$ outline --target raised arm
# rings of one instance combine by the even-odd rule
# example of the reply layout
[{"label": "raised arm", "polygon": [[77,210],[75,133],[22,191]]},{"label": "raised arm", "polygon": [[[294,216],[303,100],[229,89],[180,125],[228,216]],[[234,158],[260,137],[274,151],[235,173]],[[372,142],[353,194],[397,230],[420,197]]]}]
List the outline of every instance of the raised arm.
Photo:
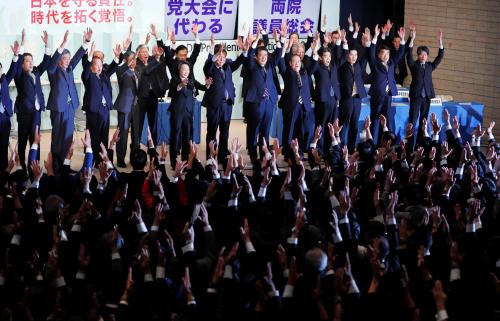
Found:
[{"label": "raised arm", "polygon": [[197,24],[193,24],[192,28],[192,32],[195,37],[195,42],[192,53],[188,59],[188,60],[192,67],[194,67],[195,64],[199,55],[201,49],[201,45],[200,40],[198,34],[198,26]]},{"label": "raised arm", "polygon": [[87,28],[84,32],[84,42],[77,52],[74,54],[70,62],[70,65],[72,69],[76,68],[77,65],[81,60],[88,49],[88,47],[91,41],[93,32],[91,28]]},{"label": "raised arm", "polygon": [[401,44],[396,54],[396,56],[394,60],[395,64],[398,64],[404,56],[405,52],[405,43],[404,39],[405,35],[405,29],[406,28],[402,27],[398,30],[398,34],[401,40]]},{"label": "raised arm", "polygon": [[408,49],[406,53],[406,57],[408,66],[411,68],[414,66],[415,62],[415,61],[413,58],[413,50],[414,42],[416,35],[416,30],[414,25],[410,25],[410,35],[408,39],[409,44],[408,45]]},{"label": "raised arm", "polygon": [[[378,25],[378,23],[375,27],[375,33],[372,41],[371,42],[370,48],[369,48],[367,57],[369,62],[370,66],[373,66],[376,60],[376,46],[379,34],[380,34],[380,29]],[[367,32],[365,29],[365,33]]]},{"label": "raised arm", "polygon": [[63,51],[64,50],[68,40],[69,30],[66,30],[62,41],[59,47],[54,53],[52,56],[49,66],[48,71],[49,74],[56,72],[57,68],[59,64],[59,61]]},{"label": "raised arm", "polygon": [[443,30],[439,29],[437,35],[438,43],[439,47],[439,51],[437,56],[433,62],[431,64],[432,66],[432,68],[434,71],[441,62],[444,56],[444,50],[442,38],[442,31]]}]

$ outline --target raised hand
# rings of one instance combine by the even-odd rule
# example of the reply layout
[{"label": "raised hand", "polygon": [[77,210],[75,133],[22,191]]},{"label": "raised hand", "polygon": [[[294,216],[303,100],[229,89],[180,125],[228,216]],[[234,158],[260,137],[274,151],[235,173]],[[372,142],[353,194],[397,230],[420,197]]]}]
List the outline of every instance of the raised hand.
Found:
[{"label": "raised hand", "polygon": [[87,28],[84,32],[84,41],[88,43],[89,42],[92,40],[93,30],[91,28]]},{"label": "raised hand", "polygon": [[150,30],[151,35],[152,35],[156,38],[158,38],[158,32],[157,28],[155,24],[151,24],[150,26],[151,32]]},{"label": "raised hand", "polygon": [[20,46],[17,40],[16,40],[11,47],[12,51],[14,55],[15,56],[19,55],[20,47]]},{"label": "raised hand", "polygon": [[113,52],[116,58],[119,58],[121,53],[122,49],[120,44],[116,44],[113,50]]},{"label": "raised hand", "polygon": [[44,42],[45,47],[49,46],[48,45],[48,35],[47,31],[44,30],[42,35],[41,37],[43,44]]},{"label": "raised hand", "polygon": [[380,29],[378,23],[375,27],[374,32],[374,37],[377,38],[378,38],[378,37],[380,33]]},{"label": "raised hand", "polygon": [[404,27],[400,27],[398,31],[398,34],[401,39],[404,39],[405,35],[405,29]]},{"label": "raised hand", "polygon": [[119,135],[120,131],[119,127],[117,127],[113,134],[112,138],[109,143],[109,149],[113,149],[116,145],[116,144],[119,140],[120,139]]},{"label": "raised hand", "polygon": [[67,31],[64,33],[63,39],[61,43],[60,48],[65,48],[65,47],[67,43],[69,34],[69,30],[65,30]]},{"label": "raised hand", "polygon": [[197,23],[194,23],[193,22],[191,31],[196,38],[198,36],[199,28],[199,27]]}]

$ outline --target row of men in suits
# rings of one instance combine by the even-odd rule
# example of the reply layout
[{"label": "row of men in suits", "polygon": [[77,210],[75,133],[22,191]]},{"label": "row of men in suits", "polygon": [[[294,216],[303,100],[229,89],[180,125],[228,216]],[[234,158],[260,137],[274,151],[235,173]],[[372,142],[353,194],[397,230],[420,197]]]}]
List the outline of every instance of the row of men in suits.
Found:
[{"label": "row of men in suits", "polygon": [[[258,160],[257,145],[268,138],[274,107],[277,103],[284,113],[283,143],[285,152],[289,150],[292,139],[297,138],[302,151],[308,151],[315,127],[324,130],[316,148],[323,153],[330,147],[331,137],[325,129],[338,118],[342,136],[350,151],[354,150],[358,130],[357,126],[362,98],[366,97],[364,86],[364,56],[369,67],[371,80],[370,95],[372,130],[376,140],[380,131],[379,115],[387,116],[393,96],[397,95],[396,70],[405,53],[414,77],[410,91],[411,102],[410,120],[415,126],[420,112],[422,119],[427,117],[431,98],[435,96],[432,84],[432,72],[443,58],[442,38],[438,58],[432,63],[427,63],[428,47],[418,47],[419,68],[415,68],[412,51],[416,30],[412,24],[410,41],[405,45],[403,27],[398,30],[399,48],[393,52],[384,44],[377,45],[381,29],[377,25],[372,41],[369,29],[364,31],[362,45],[369,50],[359,60],[360,50],[356,40],[359,27],[356,23],[356,28],[348,41],[346,32],[338,31],[331,33],[321,32],[318,38],[309,37],[306,44],[299,43],[293,33],[289,39],[274,32],[277,48],[271,55],[264,46],[268,40],[267,34],[261,30],[257,36],[249,35],[246,43],[239,39],[240,48],[244,51],[235,61],[228,59],[223,45],[212,46],[215,53],[210,54],[204,65],[205,85],[195,80],[192,70],[201,47],[197,34],[197,25],[192,26],[196,40],[192,56],[187,57],[187,47],[179,46],[173,51],[168,31],[166,43],[161,40],[155,27],[151,25],[151,34],[158,40],[150,57],[147,45],[139,45],[136,53],[130,50],[130,39],[124,44],[129,50],[122,52],[118,45],[114,50],[115,58],[110,65],[103,64],[103,53],[93,49],[91,55],[86,54],[92,35],[92,29],[86,29],[83,45],[73,57],[64,49],[68,36],[66,32],[62,43],[51,58],[47,52],[40,66],[32,66],[32,55],[23,53],[22,60],[16,58],[4,80],[14,73],[19,93],[16,109],[21,130],[19,134],[19,153],[22,157],[32,129],[40,124],[40,113],[44,108],[44,100],[39,78],[47,68],[51,87],[48,103],[53,127],[52,151],[56,160],[62,161],[63,152],[72,142],[74,112],[79,103],[73,78],[73,69],[83,56],[82,80],[85,86],[83,110],[87,112],[87,125],[93,137],[94,149],[98,149],[100,142],[107,141],[109,129],[109,109],[118,109],[118,120],[121,131],[117,154],[118,165],[123,167],[127,146],[128,132],[131,127],[131,150],[138,148],[146,113],[154,142],[156,143],[156,111],[158,98],[170,87],[169,95],[172,99],[171,136],[170,148],[172,167],[181,149],[183,159],[187,158],[189,146],[187,141],[192,140],[192,113],[198,90],[206,91],[202,104],[207,108],[207,145],[216,138],[217,128],[220,132],[218,161],[223,163],[228,153],[227,142],[232,109],[235,99],[235,91],[231,74],[241,66],[244,79],[244,108],[247,121],[247,148],[253,161]],[[110,78],[116,70],[120,92],[113,105]],[[278,103],[279,88],[276,84],[276,68],[284,79],[285,88]],[[287,27],[284,23],[279,34],[287,35]],[[313,56],[304,55],[311,45]],[[166,72],[166,67],[172,76],[171,85]],[[383,35],[387,34],[387,23],[382,29]],[[46,32],[42,38],[47,43]],[[23,68],[17,68],[21,60]]]}]

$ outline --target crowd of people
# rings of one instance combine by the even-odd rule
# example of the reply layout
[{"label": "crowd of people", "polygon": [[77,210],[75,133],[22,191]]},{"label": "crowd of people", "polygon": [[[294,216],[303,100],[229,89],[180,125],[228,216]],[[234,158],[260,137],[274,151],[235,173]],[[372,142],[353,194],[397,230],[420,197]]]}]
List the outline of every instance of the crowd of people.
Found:
[{"label": "crowd of people", "polygon": [[[104,66],[102,53],[95,50],[83,58],[84,99],[88,127],[82,140],[84,157],[80,171],[71,171],[76,145],[72,138],[72,117],[79,104],[72,71],[91,46],[92,30],[85,30],[83,46],[72,56],[64,49],[69,33],[51,58],[47,53],[40,66],[34,67],[31,55],[22,52],[22,42],[12,47],[15,57],[8,73],[1,78],[0,127],[10,126],[13,105],[4,92],[13,78],[19,91],[15,106],[20,124],[19,147],[9,155],[3,130],[1,148],[6,149],[0,175],[0,320],[460,320],[492,320],[498,317],[500,290],[500,235],[498,191],[500,184],[500,150],[494,135],[495,122],[474,128],[471,141],[462,141],[460,122],[444,109],[443,120],[428,110],[429,101],[434,95],[431,74],[443,56],[441,32],[438,59],[427,63],[428,48],[418,47],[418,63],[411,57],[416,28],[410,25],[410,40],[404,41],[405,29],[399,28],[394,52],[384,44],[377,45],[379,35],[388,41],[392,23],[366,30],[358,43],[359,25],[348,18],[352,28],[351,40],[343,30],[322,33],[301,44],[294,33],[288,37],[286,24],[273,34],[278,48],[268,56],[266,41],[253,34],[238,38],[242,53],[235,61],[227,60],[224,44],[215,45],[204,66],[205,84],[198,83],[191,72],[200,48],[198,39],[190,58],[184,45],[172,50],[172,33],[163,44],[154,25],[150,34],[158,40],[150,58],[146,44],[139,46],[136,53],[116,45],[114,62]],[[402,141],[396,137],[386,116],[405,52],[412,77],[411,116]],[[144,117],[153,118],[156,100],[168,89],[171,98],[172,132],[170,146],[157,144],[153,122],[148,133],[146,150],[139,148]],[[244,138],[229,139],[231,109],[236,95],[231,74],[242,66],[249,162],[242,150]],[[207,107],[207,152],[203,160],[192,140],[192,108],[198,90],[205,90],[203,105]],[[45,105],[39,77],[47,70],[52,89],[46,106],[51,110],[52,131],[51,152],[40,164],[40,115]],[[270,110],[278,103],[284,112],[283,148],[277,140],[269,143]],[[358,134],[359,103],[365,95],[364,76],[370,76],[372,112]],[[120,125],[109,140],[109,108],[117,108]],[[109,76],[117,72],[120,92],[113,105]],[[123,171],[129,129],[131,127],[130,172]],[[280,94],[275,84],[276,68],[286,85]],[[28,139],[30,144],[27,161],[23,157]],[[173,80],[166,83],[168,67]],[[285,166],[280,166],[279,157],[286,158]],[[130,36],[122,47],[130,48]],[[311,47],[312,58],[303,54]],[[358,59],[363,50],[367,60]]]}]

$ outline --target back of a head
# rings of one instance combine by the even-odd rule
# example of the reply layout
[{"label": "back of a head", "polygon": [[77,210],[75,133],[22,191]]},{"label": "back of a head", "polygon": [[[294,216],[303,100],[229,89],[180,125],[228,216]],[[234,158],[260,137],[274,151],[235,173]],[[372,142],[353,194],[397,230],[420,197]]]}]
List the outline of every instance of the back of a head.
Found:
[{"label": "back of a head", "polygon": [[144,170],[144,168],[147,162],[147,155],[145,151],[141,149],[137,148],[137,149],[132,150],[130,156],[130,162],[133,169],[134,170]]}]

